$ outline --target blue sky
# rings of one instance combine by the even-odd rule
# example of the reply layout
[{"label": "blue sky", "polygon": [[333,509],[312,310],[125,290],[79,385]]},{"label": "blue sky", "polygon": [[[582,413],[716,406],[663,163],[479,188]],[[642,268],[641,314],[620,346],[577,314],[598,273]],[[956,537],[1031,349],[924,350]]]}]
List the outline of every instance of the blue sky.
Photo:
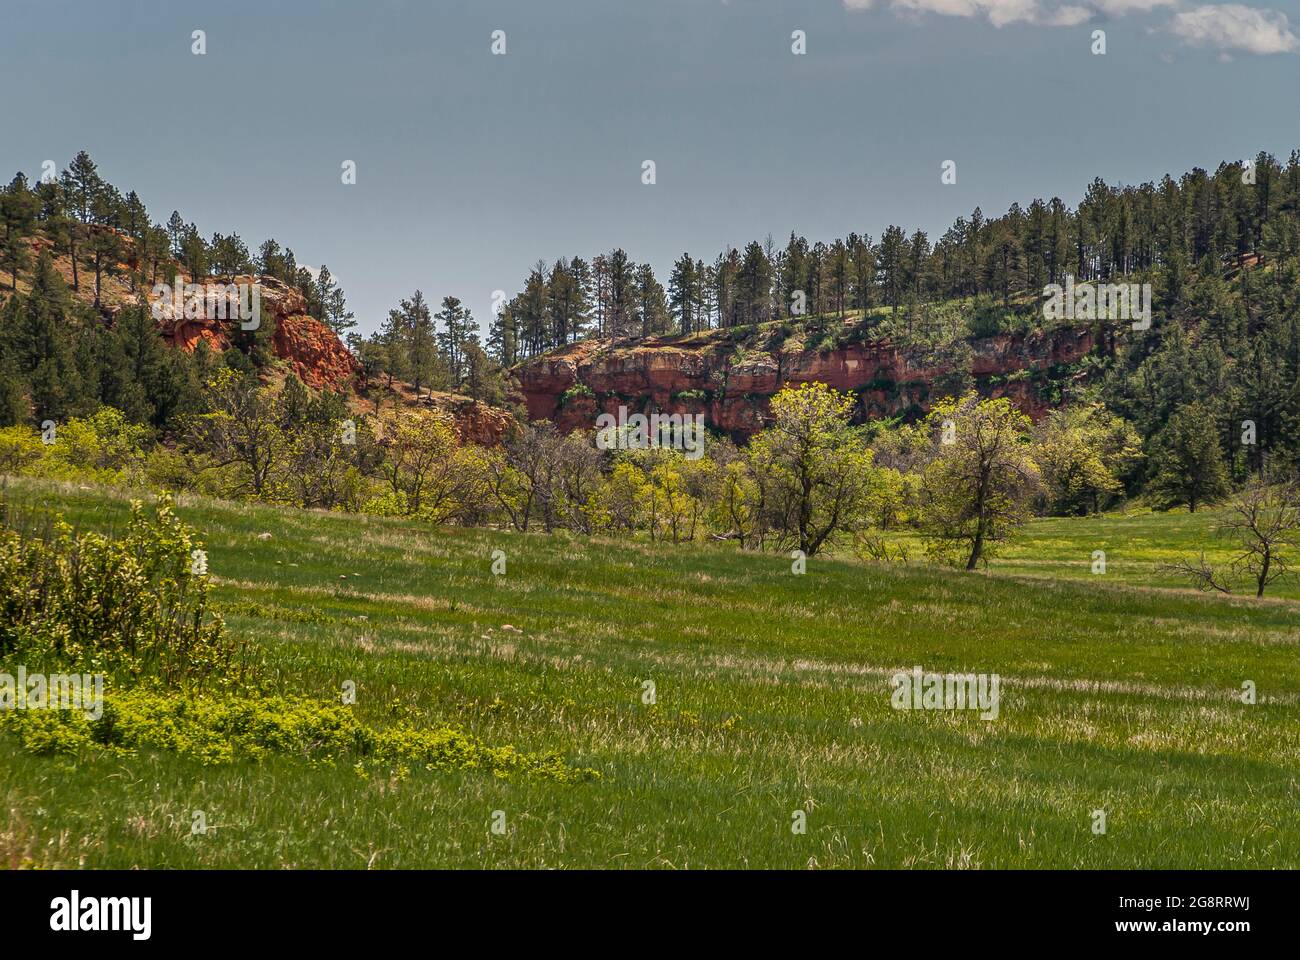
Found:
[{"label": "blue sky", "polygon": [[[251,248],[272,235],[309,265],[329,264],[365,331],[374,329],[392,305],[419,286],[432,301],[456,294],[485,322],[495,288],[514,295],[534,261],[624,247],[635,260],[653,263],[662,280],[682,250],[710,261],[725,245],[797,232],[827,241],[855,230],[877,238],[890,222],[936,234],[978,205],[989,215],[1041,195],[1075,203],[1092,177],[1131,184],[1268,150],[1283,158],[1300,144],[1300,20],[1294,0],[1228,5],[1166,0],[435,0],[192,2],[188,0],[8,0],[0,26],[0,174],[38,176],[43,159],[64,165],[78,149],[88,149],[108,180],[139,193],[160,222],[177,208],[205,234],[239,232]],[[957,162],[957,185],[939,182],[944,160]],[[191,54],[193,30],[206,31],[207,55]],[[357,163],[357,184],[340,183],[343,161]],[[492,31],[506,33],[506,55],[491,54]],[[656,162],[656,184],[641,184],[642,161]],[[794,30],[805,31],[807,54],[790,52]],[[1106,32],[1106,55],[1090,51],[1098,28]]]}]

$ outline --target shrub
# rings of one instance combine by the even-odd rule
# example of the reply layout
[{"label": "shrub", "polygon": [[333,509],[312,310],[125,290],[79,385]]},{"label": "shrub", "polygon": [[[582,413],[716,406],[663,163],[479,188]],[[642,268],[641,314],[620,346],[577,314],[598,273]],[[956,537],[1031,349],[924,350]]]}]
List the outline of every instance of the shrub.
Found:
[{"label": "shrub", "polygon": [[0,655],[18,653],[91,671],[154,678],[169,686],[197,686],[214,677],[220,683],[234,682],[242,665],[243,646],[227,638],[221,618],[208,610],[209,582],[197,539],[173,512],[170,498],[163,495],[150,515],[139,501],[133,502],[124,538],[113,540],[94,532],[76,533],[58,516],[38,535],[13,530],[7,510],[0,503],[5,529],[0,530]]},{"label": "shrub", "polygon": [[119,410],[103,405],[91,417],[83,419],[74,418],[57,428],[56,441],[51,448],[52,456],[75,470],[85,471],[96,476],[120,474],[139,463],[143,456],[143,450],[149,439],[149,429],[131,423]]},{"label": "shrub", "polygon": [[30,753],[76,755],[99,749],[127,753],[142,749],[163,750],[212,764],[282,755],[323,762],[417,763],[429,770],[482,770],[503,778],[518,776],[564,782],[578,782],[601,778],[597,770],[570,766],[555,752],[522,752],[511,746],[492,746],[455,727],[418,728],[406,724],[377,729],[361,723],[348,707],[300,698],[193,695],[137,689],[106,695],[101,716],[93,720],[80,710],[0,711],[0,730],[12,728],[23,748]]},{"label": "shrub", "polygon": [[195,462],[194,455],[179,449],[172,449],[159,445],[146,454],[143,470],[144,477],[150,488],[183,491],[195,490],[199,487],[203,464]]},{"label": "shrub", "polygon": [[42,459],[46,451],[39,434],[31,428],[22,425],[0,428],[0,473],[22,474]]},{"label": "shrub", "polygon": [[594,391],[586,384],[578,383],[564,391],[560,398],[560,406],[563,407],[580,398],[595,398]]},{"label": "shrub", "polygon": [[131,423],[116,409],[105,406],[88,418],[73,418],[55,428],[53,443],[46,444],[39,433],[23,425],[0,429],[0,472],[31,475],[67,480],[87,480],[106,483],[117,483],[128,479],[143,464],[143,450],[149,439],[149,429]]}]

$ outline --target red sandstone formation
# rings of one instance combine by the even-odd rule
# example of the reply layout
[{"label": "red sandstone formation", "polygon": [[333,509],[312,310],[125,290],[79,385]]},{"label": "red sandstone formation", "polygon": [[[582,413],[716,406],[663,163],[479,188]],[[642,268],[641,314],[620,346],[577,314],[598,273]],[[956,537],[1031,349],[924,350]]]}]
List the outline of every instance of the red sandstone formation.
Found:
[{"label": "red sandstone formation", "polygon": [[514,418],[509,412],[462,395],[446,393],[436,393],[419,398],[418,404],[449,414],[453,418],[457,434],[461,442],[489,446],[497,446],[508,434],[514,425]]},{"label": "red sandstone formation", "polygon": [[[512,371],[530,419],[553,419],[561,429],[590,428],[600,412],[616,413],[621,404],[632,412],[703,413],[709,426],[744,440],[764,425],[770,397],[787,385],[818,381],[859,396],[854,418],[860,421],[929,407],[933,381],[952,371],[944,366],[927,366],[925,359],[884,342],[853,343],[827,352],[808,350],[747,353],[738,360],[733,343],[725,337],[659,338],[622,345],[608,340],[577,343],[521,364]],[[1050,367],[1077,362],[1094,347],[1091,329],[1059,329],[1055,331],[1001,335],[970,342],[974,353],[971,372],[982,395],[1007,397],[1036,419],[1044,414],[1049,405],[1036,388],[1034,373],[1045,374]],[[1007,376],[1024,371],[1027,375],[1011,379]]]},{"label": "red sandstone formation", "polygon": [[[356,361],[335,333],[326,325],[307,314],[305,300],[299,291],[271,278],[236,277],[211,283],[257,283],[261,291],[261,323],[274,325],[272,344],[275,355],[287,362],[291,370],[307,385],[315,389],[341,389],[353,383],[359,371]],[[202,339],[218,352],[231,346],[229,333],[239,324],[237,306],[233,299],[227,305],[227,319],[192,319],[177,315],[172,302],[159,302],[159,324],[163,337],[174,346],[191,352]]]}]

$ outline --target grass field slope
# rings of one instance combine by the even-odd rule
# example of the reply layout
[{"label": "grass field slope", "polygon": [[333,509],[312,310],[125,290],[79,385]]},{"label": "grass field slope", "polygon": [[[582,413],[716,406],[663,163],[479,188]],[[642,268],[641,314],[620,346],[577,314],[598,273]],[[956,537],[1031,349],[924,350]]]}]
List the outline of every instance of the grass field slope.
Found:
[{"label": "grass field slope", "polygon": [[[1161,578],[1157,563],[1211,516],[1161,515],[1031,523],[1022,544],[985,574],[814,557],[799,576],[784,555],[741,552],[730,545],[673,547],[634,541],[444,529],[401,521],[181,498],[178,512],[204,539],[217,601],[230,629],[264,652],[270,688],[335,703],[349,681],[356,686],[355,712],[369,724],[451,725],[489,743],[557,754],[600,777],[567,782],[399,764],[363,766],[289,755],[211,764],[163,749],[45,756],[25,752],[12,734],[0,734],[0,867],[761,867],[1300,868],[1300,608],[1294,588],[1262,601],[1197,595]],[[931,671],[999,675],[1002,699],[996,720],[972,710],[895,710],[890,675],[919,666]],[[12,479],[5,496],[22,510],[57,509],[80,528],[121,529],[130,504],[122,492]],[[1089,575],[1093,549],[1112,557],[1106,576]],[[1241,702],[1245,682],[1256,685],[1257,703]],[[193,833],[194,811],[203,811],[207,833]]]}]

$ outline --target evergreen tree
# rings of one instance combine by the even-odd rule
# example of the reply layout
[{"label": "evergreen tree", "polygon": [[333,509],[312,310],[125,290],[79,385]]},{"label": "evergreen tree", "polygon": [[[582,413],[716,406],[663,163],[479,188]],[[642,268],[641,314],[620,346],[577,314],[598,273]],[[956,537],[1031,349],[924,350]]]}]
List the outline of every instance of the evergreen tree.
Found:
[{"label": "evergreen tree", "polygon": [[337,284],[327,266],[323,264],[316,279],[317,295],[322,305],[324,322],[337,334],[341,336],[349,329],[356,326],[354,315],[347,307],[344,291]]},{"label": "evergreen tree", "polygon": [[636,312],[636,266],[623,249],[617,248],[608,255],[609,302],[607,322],[607,336],[618,338],[632,336],[634,332],[633,324]]},{"label": "evergreen tree", "polygon": [[31,293],[25,297],[14,293],[4,327],[5,357],[10,360],[17,373],[29,386],[32,407],[38,421],[48,419],[58,422],[85,409],[89,398],[83,391],[73,346],[80,323],[74,320],[73,302],[65,283],[55,269],[49,253],[44,251],[38,259],[33,275]]},{"label": "evergreen tree", "polygon": [[0,224],[4,231],[4,242],[0,249],[0,272],[9,271],[12,287],[16,292],[19,271],[30,267],[30,257],[24,238],[30,235],[40,206],[39,198],[29,188],[25,177],[20,171],[0,194]]},{"label": "evergreen tree", "polygon": [[670,322],[667,298],[662,286],[655,276],[652,267],[647,263],[639,266],[636,273],[636,290],[637,312],[640,320],[642,338],[669,332]]},{"label": "evergreen tree", "polygon": [[117,265],[125,250],[118,232],[122,203],[120,195],[112,186],[101,182],[99,191],[91,200],[91,211],[95,226],[89,234],[88,249],[93,259],[95,282],[94,304],[96,308],[102,307],[102,280],[105,273],[113,274],[117,272]]},{"label": "evergreen tree", "polygon": [[1179,408],[1155,439],[1151,461],[1155,471],[1148,490],[1154,504],[1164,509],[1185,504],[1193,514],[1199,506],[1212,503],[1227,495],[1230,487],[1215,420],[1210,409],[1198,401]]},{"label": "evergreen tree", "polygon": [[688,253],[684,253],[674,264],[670,277],[669,292],[669,303],[681,333],[688,334],[698,329],[695,310],[697,301],[698,278],[696,274],[696,263]]},{"label": "evergreen tree", "polygon": [[422,386],[429,386],[434,377],[437,358],[436,331],[429,307],[421,291],[417,290],[409,300],[403,300],[401,304],[406,362],[414,390],[418,398]]},{"label": "evergreen tree", "polygon": [[441,324],[442,329],[436,334],[437,344],[450,369],[453,389],[458,388],[465,374],[464,346],[473,326],[473,321],[470,313],[457,297],[448,296],[443,299],[440,310],[434,318]]}]

